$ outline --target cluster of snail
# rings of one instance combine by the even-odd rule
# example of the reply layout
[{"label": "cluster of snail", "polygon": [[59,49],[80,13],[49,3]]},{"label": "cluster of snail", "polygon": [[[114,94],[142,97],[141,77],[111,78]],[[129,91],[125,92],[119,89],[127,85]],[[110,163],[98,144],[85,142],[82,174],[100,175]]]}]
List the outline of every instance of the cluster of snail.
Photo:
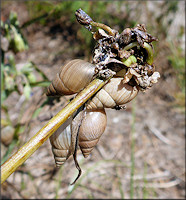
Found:
[{"label": "cluster of snail", "polygon": [[[86,87],[95,77],[104,78],[112,77],[105,86],[101,89],[90,99],[50,137],[50,141],[56,164],[59,167],[73,154],[76,166],[79,170],[79,174],[77,178],[81,175],[81,170],[76,159],[77,148],[79,147],[84,157],[88,157],[95,146],[98,142],[106,127],[107,120],[105,108],[110,108],[121,109],[123,105],[129,102],[137,96],[139,90],[145,91],[144,90],[152,86],[160,76],[158,72],[155,72],[153,63],[152,46],[151,42],[157,40],[145,31],[144,25],[139,25],[135,28],[131,29],[127,28],[120,34],[115,30],[103,24],[94,22],[83,10],[80,9],[76,11],[76,17],[79,23],[85,26],[90,31],[93,33],[93,37],[97,42],[93,56],[93,62],[91,63],[78,59],[73,60],[61,67],[59,73],[58,72],[47,90],[47,96],[59,96],[76,94]],[[92,32],[92,26],[100,28],[96,32]]]}]

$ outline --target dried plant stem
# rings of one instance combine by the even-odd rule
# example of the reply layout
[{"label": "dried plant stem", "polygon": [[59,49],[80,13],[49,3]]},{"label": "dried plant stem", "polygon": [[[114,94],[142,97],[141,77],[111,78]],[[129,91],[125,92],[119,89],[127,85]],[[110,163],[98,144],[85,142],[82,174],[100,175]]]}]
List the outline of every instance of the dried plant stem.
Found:
[{"label": "dried plant stem", "polygon": [[114,36],[115,33],[114,33],[113,29],[112,29],[108,26],[104,24],[95,22],[93,20],[92,22],[91,20],[90,25],[101,28],[108,32],[110,34],[108,35]]},{"label": "dried plant stem", "polygon": [[48,138],[66,121],[76,110],[80,107],[92,96],[108,82],[108,80],[105,80],[95,79],[82,91],[65,107],[58,113],[40,130],[24,145],[14,154],[4,163],[2,164],[1,169],[1,183],[3,183],[13,172],[31,156]]}]

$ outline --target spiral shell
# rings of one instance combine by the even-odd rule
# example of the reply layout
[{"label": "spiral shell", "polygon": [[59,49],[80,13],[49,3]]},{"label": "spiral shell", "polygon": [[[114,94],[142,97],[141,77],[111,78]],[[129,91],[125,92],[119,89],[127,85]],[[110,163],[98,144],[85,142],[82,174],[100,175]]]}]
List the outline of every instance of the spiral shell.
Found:
[{"label": "spiral shell", "polygon": [[105,107],[108,108],[112,108],[116,106],[117,105],[121,105],[125,104],[129,102],[136,97],[138,93],[138,89],[134,86],[130,86],[130,85],[122,82],[123,78],[112,78],[94,97],[88,102],[87,109],[97,109]]},{"label": "spiral shell", "polygon": [[72,153],[71,150],[70,151],[72,141],[71,140],[71,129],[70,125],[72,121],[72,118],[70,118],[61,126],[57,130],[50,138],[50,142],[52,146],[52,151],[54,156],[55,162],[57,167],[61,166],[68,158]]},{"label": "spiral shell", "polygon": [[[50,141],[52,145],[52,150],[55,158],[56,166],[62,165],[68,158],[71,155],[76,151],[77,140],[84,157],[88,156],[98,142],[106,127],[107,120],[106,115],[104,108],[113,108],[118,105],[122,105],[132,100],[138,94],[138,90],[135,86],[131,86],[127,83],[123,83],[123,78],[119,77],[121,76],[123,77],[126,72],[123,68],[121,71],[116,74],[116,77],[111,78],[109,82],[86,103],[85,109],[78,112],[58,129],[50,138]],[[47,91],[47,96],[64,95],[68,95],[77,93],[89,84],[93,78],[94,75],[95,65],[82,60],[77,59],[71,61],[65,65],[60,69],[60,73],[56,75],[55,79],[52,82]]]},{"label": "spiral shell", "polygon": [[94,65],[90,63],[79,59],[76,59],[69,62],[65,65],[61,67],[60,72],[56,74],[56,76],[48,88],[46,95],[48,96],[63,95],[69,95],[77,93],[90,83],[93,77],[94,73],[95,65]]},{"label": "spiral shell", "polygon": [[[60,73],[56,75],[56,76],[49,87],[48,86],[47,96],[64,95],[74,94],[76,93],[83,89],[83,88],[89,84],[93,77],[95,68],[95,65],[94,65],[90,63],[79,59],[76,59],[71,61],[65,65],[60,69]],[[117,105],[121,105],[126,103],[130,101],[134,98],[135,98],[138,93],[138,89],[134,86],[131,86],[122,82],[123,78],[119,77],[118,76],[124,73],[121,69],[121,73],[117,72],[117,77],[112,78],[93,98],[93,99],[89,101],[89,105],[86,107],[89,109],[104,108],[102,107],[112,108]]]},{"label": "spiral shell", "polygon": [[81,125],[79,129],[79,145],[84,157],[88,157],[88,156],[91,152],[98,142],[106,127],[107,119],[106,114],[104,108],[91,111],[93,110],[86,110]]},{"label": "spiral shell", "polygon": [[91,152],[98,142],[106,127],[107,117],[106,119],[106,114],[104,108],[91,111],[93,110],[87,110],[79,112],[73,120],[72,121],[72,117],[65,122],[50,138],[50,142],[52,146],[52,151],[54,156],[55,162],[57,167],[59,167],[64,164],[64,163],[69,157],[71,155],[74,153],[76,140],[76,136],[79,135],[79,146],[84,156],[85,157],[89,157],[88,156]]}]

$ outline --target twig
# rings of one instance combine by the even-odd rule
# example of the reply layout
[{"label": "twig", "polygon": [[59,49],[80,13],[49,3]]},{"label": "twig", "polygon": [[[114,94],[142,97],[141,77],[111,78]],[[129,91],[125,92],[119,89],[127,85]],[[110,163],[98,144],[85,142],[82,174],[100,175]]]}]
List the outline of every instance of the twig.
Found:
[{"label": "twig", "polygon": [[[177,178],[178,179],[176,179],[172,181],[159,183],[158,182],[154,183],[156,182],[152,183],[149,183],[145,185],[146,188],[168,188],[173,187],[181,183],[183,181],[181,180]],[[142,184],[135,184],[134,186],[135,188],[142,187],[143,189],[144,185],[144,183],[140,183]]]},{"label": "twig", "polygon": [[95,79],[82,91],[65,107],[59,112],[40,130],[24,145],[1,166],[1,183],[3,183],[13,172],[31,156],[48,138],[66,121],[75,111],[79,108],[92,96],[107,83],[108,80],[105,80]]},{"label": "twig", "polygon": [[[145,179],[149,180],[154,179],[159,179],[168,178],[172,178],[173,174],[172,176],[171,173],[169,171],[165,171],[163,172],[155,173],[147,174],[145,178]],[[134,175],[134,180],[142,180],[144,179],[144,175],[142,174],[138,174],[140,175]],[[126,176],[127,179],[131,179],[130,178],[129,174],[128,176]]]},{"label": "twig", "polygon": [[157,137],[163,142],[169,145],[173,145],[173,142],[164,136],[163,135],[159,130],[154,127],[151,127],[147,125],[147,127],[151,132],[152,133]]},{"label": "twig", "polygon": [[181,183],[181,180],[179,179],[175,179],[175,180],[167,182],[161,183],[150,183],[145,186],[148,188],[169,188],[177,185]]}]

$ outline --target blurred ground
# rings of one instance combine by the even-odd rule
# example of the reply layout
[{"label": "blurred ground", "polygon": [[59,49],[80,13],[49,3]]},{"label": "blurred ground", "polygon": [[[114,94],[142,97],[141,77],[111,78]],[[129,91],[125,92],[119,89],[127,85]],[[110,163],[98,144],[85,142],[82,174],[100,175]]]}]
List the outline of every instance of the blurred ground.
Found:
[{"label": "blurred ground", "polygon": [[[65,198],[130,198],[131,190],[131,167],[132,141],[135,141],[134,154],[134,185],[132,186],[134,190],[134,194],[133,198],[153,198],[164,199],[185,198],[185,117],[184,108],[180,109],[176,104],[177,100],[174,94],[179,90],[176,81],[176,76],[170,67],[167,58],[170,52],[166,45],[166,41],[159,41],[156,47],[159,49],[155,60],[156,70],[160,72],[161,77],[158,83],[145,93],[140,92],[134,101],[127,104],[125,110],[118,111],[107,109],[108,125],[97,146],[92,153],[87,159],[83,158],[80,152],[78,152],[78,157],[83,173],[78,182],[73,186],[69,186],[78,173],[71,157],[60,170],[56,170],[49,140],[44,143],[15,173],[11,175],[3,185],[1,189],[2,199],[33,199],[38,198],[42,199]],[[66,62],[74,58],[89,59],[81,54],[76,47],[79,43],[76,37],[75,28],[69,27],[63,15],[60,19],[43,26],[39,24],[32,24],[25,29],[24,33],[29,43],[29,50],[16,54],[16,63],[21,64],[27,62],[28,60],[32,61],[52,80],[59,67]],[[15,123],[20,116],[20,112],[23,113],[20,120],[23,123],[27,124],[27,131],[23,134],[19,136],[20,141],[20,146],[26,142],[30,138],[58,111],[65,105],[70,97],[61,98],[54,106],[46,105],[36,119],[29,118],[38,105],[44,90],[38,87],[33,89],[33,97],[24,105],[19,95],[15,92],[7,99],[6,103],[11,120]],[[17,11],[20,23],[24,23],[28,18],[28,12],[24,3],[11,2],[8,6],[6,3],[2,10],[4,17],[8,16],[10,10]],[[7,147],[1,145],[2,157]],[[87,32],[87,37],[91,37],[91,34]],[[153,4],[149,5],[149,12]],[[169,34],[172,38],[176,36]],[[146,20],[141,19],[140,23]],[[131,140],[133,136],[136,140]],[[17,147],[14,152],[19,148]]]}]

